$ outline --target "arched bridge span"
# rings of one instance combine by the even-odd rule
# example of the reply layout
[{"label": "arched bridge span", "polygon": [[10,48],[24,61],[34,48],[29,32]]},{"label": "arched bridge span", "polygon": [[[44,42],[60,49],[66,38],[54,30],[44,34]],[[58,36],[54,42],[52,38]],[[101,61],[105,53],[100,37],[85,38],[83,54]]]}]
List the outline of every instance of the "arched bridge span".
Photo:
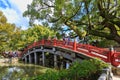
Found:
[{"label": "arched bridge span", "polygon": [[[86,59],[91,58],[98,58],[108,63],[110,63],[114,66],[119,66],[120,64],[120,52],[117,52],[111,48],[110,50],[104,49],[105,48],[100,48],[87,44],[76,43],[75,41],[73,42],[69,42],[69,44],[65,45],[65,42],[60,40],[52,39],[54,40],[42,40],[35,42],[32,44],[27,46],[24,50],[22,54],[23,54],[22,59],[26,62],[38,64],[39,63],[43,65],[46,65],[44,64],[48,61],[46,61],[47,58],[51,58],[50,60],[54,61],[52,62],[48,62],[49,64],[54,65],[54,66],[59,65],[59,61],[61,65],[63,62],[63,64],[68,62],[72,62],[76,60]],[[62,57],[62,63],[60,61],[61,59]],[[51,55],[48,55],[49,54]]]}]

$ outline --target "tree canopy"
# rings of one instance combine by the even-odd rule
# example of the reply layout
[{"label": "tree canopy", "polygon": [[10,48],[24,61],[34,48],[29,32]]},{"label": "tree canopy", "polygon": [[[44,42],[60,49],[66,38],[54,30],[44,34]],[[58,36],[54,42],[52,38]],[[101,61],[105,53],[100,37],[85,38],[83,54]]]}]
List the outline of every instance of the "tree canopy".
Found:
[{"label": "tree canopy", "polygon": [[44,38],[48,39],[46,38],[55,36],[55,33],[57,32],[55,32],[47,27],[46,27],[39,25],[34,25],[34,26],[27,29],[28,30],[23,30],[21,31],[19,39],[21,40],[18,40],[17,45],[19,49],[22,48],[26,47],[24,46],[27,45],[28,45],[34,42],[42,39]]},{"label": "tree canopy", "polygon": [[120,43],[120,7],[120,1],[118,0],[33,0],[32,4],[30,5],[28,5],[28,10],[24,12],[24,14],[22,15],[30,17],[30,23],[36,20],[45,20],[48,24],[48,22],[53,23],[54,27],[60,27],[66,25],[70,28],[67,29],[73,30],[79,37],[82,37],[82,34],[85,32],[87,32],[88,35],[92,35],[106,38],[107,39],[116,41],[116,42]]},{"label": "tree canopy", "polygon": [[0,10],[0,52],[7,50],[9,50],[15,46],[11,46],[14,45],[12,39],[13,41],[13,39],[15,36],[16,35],[20,34],[19,33],[19,28],[18,28],[13,24],[8,23],[6,18]]},{"label": "tree canopy", "polygon": [[21,28],[15,26],[17,25],[8,23],[6,18],[0,10],[0,53],[7,51],[13,51],[18,50],[25,47],[27,45],[34,42],[35,41],[41,40],[41,39],[55,36],[56,34],[56,32],[52,30],[48,27],[46,27],[39,25],[33,25],[33,27],[31,27],[26,30],[22,30]]}]

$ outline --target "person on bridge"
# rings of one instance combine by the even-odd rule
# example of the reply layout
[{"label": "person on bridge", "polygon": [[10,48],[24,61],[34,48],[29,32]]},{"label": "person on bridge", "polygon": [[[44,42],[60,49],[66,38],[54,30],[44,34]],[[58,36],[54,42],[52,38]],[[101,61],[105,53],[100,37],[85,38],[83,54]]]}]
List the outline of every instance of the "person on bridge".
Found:
[{"label": "person on bridge", "polygon": [[68,36],[66,42],[67,40],[67,45],[69,45],[70,41],[70,36]]},{"label": "person on bridge", "polygon": [[65,46],[66,42],[66,37],[64,33],[63,35],[63,43]]}]

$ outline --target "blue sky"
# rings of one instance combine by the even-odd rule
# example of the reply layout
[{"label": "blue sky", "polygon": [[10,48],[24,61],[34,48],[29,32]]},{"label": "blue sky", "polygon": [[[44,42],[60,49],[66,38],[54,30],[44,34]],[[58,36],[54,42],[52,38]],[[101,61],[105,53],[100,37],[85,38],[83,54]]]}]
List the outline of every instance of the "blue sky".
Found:
[{"label": "blue sky", "polygon": [[23,17],[22,15],[25,10],[27,10],[27,5],[30,4],[31,4],[32,0],[0,0],[0,9],[6,17],[9,23],[13,23],[16,24],[17,27],[20,27],[21,25],[22,29],[27,29],[28,28],[29,20],[27,17]]}]

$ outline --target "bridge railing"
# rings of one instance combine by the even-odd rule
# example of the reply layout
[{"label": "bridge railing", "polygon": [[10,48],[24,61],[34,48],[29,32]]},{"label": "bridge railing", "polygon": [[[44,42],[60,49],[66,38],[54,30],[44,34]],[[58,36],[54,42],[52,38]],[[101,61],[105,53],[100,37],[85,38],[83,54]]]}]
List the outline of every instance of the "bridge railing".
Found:
[{"label": "bridge railing", "polygon": [[107,60],[107,55],[109,52],[110,51],[100,48],[98,48],[94,46],[92,46],[88,44],[77,44],[77,51],[78,51],[90,56],[99,58],[107,62],[108,58]]},{"label": "bridge railing", "polygon": [[115,52],[112,57],[111,64],[112,62],[112,65],[116,66],[120,66],[120,52]]},{"label": "bridge railing", "polygon": [[107,50],[103,48],[99,48],[94,46],[88,45],[90,44],[83,44],[74,42],[76,41],[67,43],[65,41],[53,39],[54,40],[42,40],[35,42],[32,44],[28,45],[28,47],[24,49],[24,50],[23,54],[27,53],[25,52],[32,48],[42,45],[53,46],[55,46],[68,49],[73,50],[79,52],[81,53],[79,54],[83,54],[87,56],[100,58],[102,60],[106,62],[108,62],[112,64],[113,65],[119,65],[120,63],[120,52],[116,52],[112,50],[111,52],[111,50]]}]

